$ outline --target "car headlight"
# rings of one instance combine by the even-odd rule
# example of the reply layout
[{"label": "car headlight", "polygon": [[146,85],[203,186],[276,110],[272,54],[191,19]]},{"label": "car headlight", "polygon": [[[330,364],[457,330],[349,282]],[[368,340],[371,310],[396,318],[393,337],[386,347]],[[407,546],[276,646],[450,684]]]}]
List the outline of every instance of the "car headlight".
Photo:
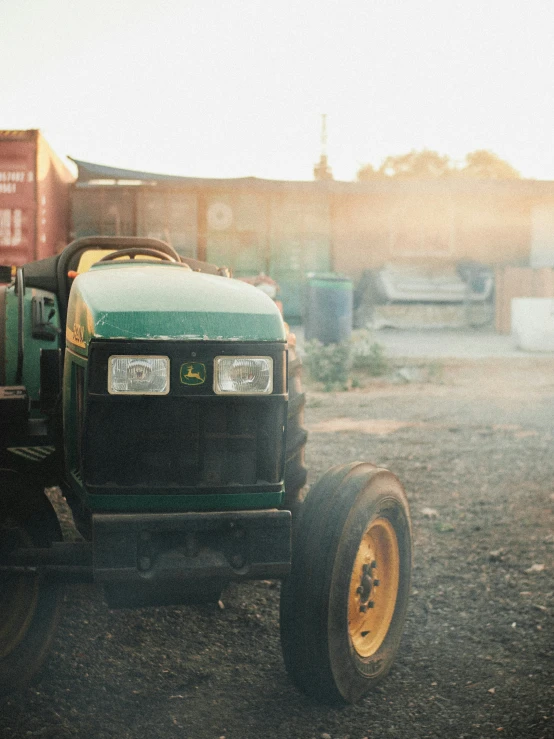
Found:
[{"label": "car headlight", "polygon": [[170,378],[169,373],[170,362],[167,356],[142,356],[114,355],[109,358],[108,369],[108,393],[115,394],[164,395],[169,393]]},{"label": "car headlight", "polygon": [[219,356],[214,358],[214,393],[219,394],[271,394],[273,389],[273,361],[271,357],[248,356]]}]

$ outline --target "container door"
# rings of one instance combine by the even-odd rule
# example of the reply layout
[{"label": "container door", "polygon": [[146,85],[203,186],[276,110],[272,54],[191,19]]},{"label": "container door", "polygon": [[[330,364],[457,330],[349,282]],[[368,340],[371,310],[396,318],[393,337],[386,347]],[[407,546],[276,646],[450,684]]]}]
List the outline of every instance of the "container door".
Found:
[{"label": "container door", "polygon": [[[34,138],[29,138],[29,132],[0,132],[0,264],[22,265],[35,259],[35,229],[36,217],[35,178],[36,144]],[[21,138],[15,134],[22,134]]]}]

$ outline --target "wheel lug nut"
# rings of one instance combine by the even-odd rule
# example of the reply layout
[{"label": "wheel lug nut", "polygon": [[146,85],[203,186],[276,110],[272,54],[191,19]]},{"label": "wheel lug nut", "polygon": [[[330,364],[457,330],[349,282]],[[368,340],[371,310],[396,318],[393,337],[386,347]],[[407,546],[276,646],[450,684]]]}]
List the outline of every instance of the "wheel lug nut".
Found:
[{"label": "wheel lug nut", "polygon": [[139,569],[143,571],[150,569],[151,565],[151,560],[148,556],[144,556],[139,558]]},{"label": "wheel lug nut", "polygon": [[365,613],[367,611],[367,607],[369,607],[365,605],[361,605],[359,610],[360,610],[361,613]]},{"label": "wheel lug nut", "polygon": [[374,601],[369,601],[367,604],[367,608],[374,608]]},{"label": "wheel lug nut", "polygon": [[239,569],[243,567],[245,562],[243,557],[239,554],[236,554],[231,557],[231,563],[234,568]]},{"label": "wheel lug nut", "polygon": [[380,585],[380,581],[381,580],[375,579],[373,580],[373,584],[375,587]]},{"label": "wheel lug nut", "polygon": [[374,560],[373,560],[370,565],[371,568],[374,569],[372,568],[377,568],[377,562]]}]

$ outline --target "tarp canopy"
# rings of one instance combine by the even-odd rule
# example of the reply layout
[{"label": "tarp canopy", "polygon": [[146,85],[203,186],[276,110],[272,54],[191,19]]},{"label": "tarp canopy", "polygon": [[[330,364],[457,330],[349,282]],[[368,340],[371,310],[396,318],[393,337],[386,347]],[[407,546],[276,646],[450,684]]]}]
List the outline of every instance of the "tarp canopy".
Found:
[{"label": "tarp canopy", "polygon": [[69,157],[78,166],[78,182],[88,182],[91,180],[136,180],[153,182],[162,181],[189,182],[192,178],[132,170],[103,165],[79,160]]},{"label": "tarp canopy", "polygon": [[200,188],[230,186],[248,189],[267,190],[280,190],[301,189],[312,192],[328,190],[332,182],[298,181],[293,182],[264,179],[250,176],[238,178],[206,178],[161,174],[120,168],[79,160],[72,157],[67,157],[78,166],[77,186],[83,187],[106,183],[123,185],[131,183],[138,183],[196,187]]},{"label": "tarp canopy", "polygon": [[249,176],[240,178],[207,178],[160,174],[120,168],[88,162],[68,157],[78,168],[77,186],[97,185],[99,181],[113,181],[117,184],[125,184],[129,182],[198,187],[217,187],[230,185],[234,187],[264,190],[301,190],[309,192],[328,192],[350,194],[356,193],[363,194],[441,194],[460,193],[507,196],[512,195],[554,195],[554,181],[542,181],[526,179],[491,180],[457,177],[421,180],[417,179],[377,178],[373,180],[361,182],[348,182],[332,180],[318,181],[287,181],[271,180]]}]

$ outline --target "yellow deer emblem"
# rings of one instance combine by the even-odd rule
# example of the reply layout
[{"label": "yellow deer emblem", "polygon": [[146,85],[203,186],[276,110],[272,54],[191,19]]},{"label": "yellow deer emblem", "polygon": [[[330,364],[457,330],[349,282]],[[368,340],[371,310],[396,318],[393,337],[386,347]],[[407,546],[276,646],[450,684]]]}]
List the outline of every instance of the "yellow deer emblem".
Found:
[{"label": "yellow deer emblem", "polygon": [[190,362],[182,365],[180,369],[180,375],[181,383],[188,385],[196,385],[203,384],[206,379],[206,366],[202,363],[194,362]]}]

